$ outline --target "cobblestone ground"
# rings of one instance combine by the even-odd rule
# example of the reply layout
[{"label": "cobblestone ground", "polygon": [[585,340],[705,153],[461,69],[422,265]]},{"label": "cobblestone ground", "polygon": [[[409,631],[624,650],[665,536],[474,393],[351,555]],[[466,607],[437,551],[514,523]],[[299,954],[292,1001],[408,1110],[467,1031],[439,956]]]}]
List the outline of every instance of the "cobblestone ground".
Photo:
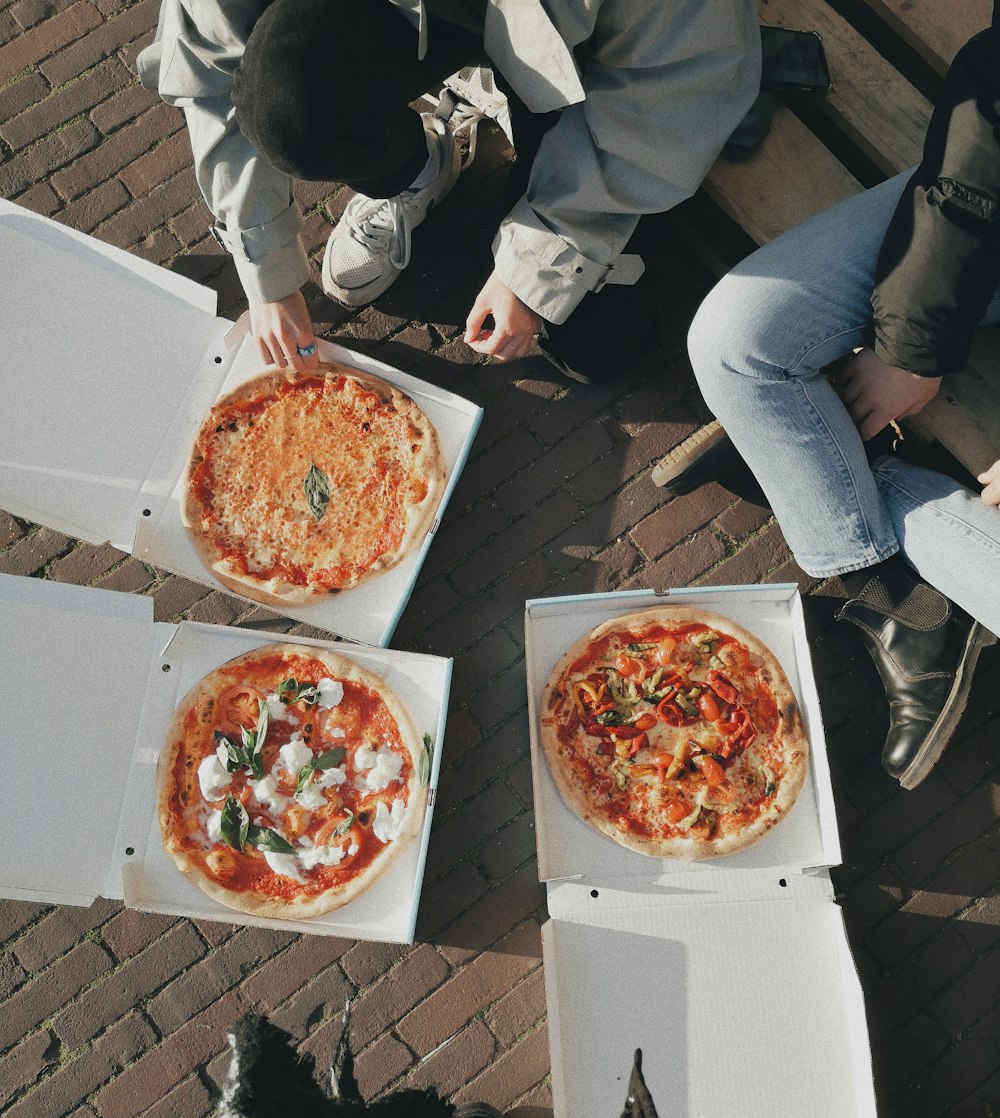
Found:
[{"label": "cobblestone ground", "polygon": [[[832,621],[838,585],[818,586],[795,567],[769,511],[716,485],[666,504],[649,480],[648,468],[705,417],[682,349],[686,323],[711,280],[704,268],[662,230],[662,332],[659,347],[642,369],[608,387],[571,386],[552,376],[539,357],[505,367],[483,362],[459,340],[466,304],[486,272],[509,153],[495,132],[448,202],[417,234],[412,268],[377,306],[350,314],[310,288],[311,311],[325,333],[482,404],[485,420],[393,644],[456,658],[434,829],[415,946],[385,946],[144,915],[100,899],[88,910],[0,901],[0,1109],[12,1118],[199,1118],[210,1113],[227,1062],[225,1029],[251,1007],[268,1013],[321,1061],[329,1056],[345,994],[354,993],[359,1081],[369,1096],[397,1084],[434,1084],[461,1100],[481,1098],[526,1118],[550,1111],[549,1068],[539,936],[545,892],[537,880],[528,752],[522,621],[525,598],[620,588],[794,581],[803,589],[831,759],[845,856],[834,876],[867,1002],[880,1111],[886,1118],[1000,1113],[1000,981],[1000,835],[996,778],[1000,662],[989,654],[979,670],[969,711],[943,763],[916,792],[905,794],[881,773],[877,756],[887,720],[877,678],[850,635]],[[135,85],[132,64],[155,26],[157,0],[0,0],[0,191],[5,198],[213,286],[229,318],[243,310],[235,274],[208,233],[209,217],[197,194],[181,115]],[[153,596],[157,619],[294,627],[287,622],[101,546],[93,547],[0,511],[0,571]],[[301,190],[314,260],[346,199],[334,186]]]}]

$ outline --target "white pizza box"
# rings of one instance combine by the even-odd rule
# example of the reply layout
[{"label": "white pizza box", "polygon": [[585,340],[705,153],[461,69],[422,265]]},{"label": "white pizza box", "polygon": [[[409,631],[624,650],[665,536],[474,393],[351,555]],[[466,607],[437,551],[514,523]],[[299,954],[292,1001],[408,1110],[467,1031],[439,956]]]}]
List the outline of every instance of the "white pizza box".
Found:
[{"label": "white pizza box", "polygon": [[[299,637],[283,638],[249,630],[185,622],[178,625],[154,622],[151,598],[0,574],[0,772],[0,844],[5,852],[0,873],[0,895],[12,899],[87,906],[99,895],[124,900],[127,906],[144,911],[389,942],[412,942],[431,826],[452,670],[451,659]],[[422,829],[365,893],[339,910],[310,920],[269,920],[238,913],[212,900],[186,880],[162,848],[156,815],[155,772],[157,756],[176,705],[202,676],[235,656],[274,641],[329,648],[362,664],[386,681],[408,709],[419,732],[429,734],[434,747],[428,780],[429,798]]]},{"label": "white pizza box", "polygon": [[643,1075],[658,1113],[665,1118],[711,1118],[718,1115],[764,1118],[877,1118],[863,997],[839,909],[827,873],[779,875],[763,870],[742,872],[726,900],[720,900],[709,874],[695,874],[684,892],[666,893],[654,886],[590,887],[570,881],[548,886],[549,919],[542,933],[555,1118],[604,1118],[621,1113],[635,1049],[643,1050]]},{"label": "white pizza box", "polygon": [[[216,317],[216,295],[209,289],[9,202],[0,199],[0,352],[0,392],[4,400],[5,442],[0,454],[0,508],[97,545],[106,541],[170,572],[222,589],[200,561],[180,520],[179,487],[194,436],[215,399],[262,369],[248,338],[228,320]],[[320,356],[356,366],[396,384],[420,405],[436,426],[447,467],[446,486],[435,522],[417,553],[371,582],[311,605],[279,607],[283,614],[368,645],[387,644],[412,590],[425,554],[466,459],[482,416],[482,409],[457,396],[365,356],[321,340]]]},{"label": "white pizza box", "polygon": [[[792,583],[775,585],[677,589],[660,593],[648,590],[532,600],[526,603],[526,664],[528,685],[529,729],[540,880],[549,882],[572,881],[583,883],[654,883],[663,889],[685,890],[687,877],[695,870],[716,880],[721,891],[741,871],[805,872],[840,863],[840,846],[823,728],[798,590]],[[795,804],[782,822],[751,848],[727,857],[696,862],[654,858],[623,848],[589,827],[566,807],[549,773],[538,736],[539,714],[545,684],[562,655],[575,641],[608,619],[664,604],[686,604],[720,613],[757,635],[777,656],[797,697],[810,745],[809,773]]]}]

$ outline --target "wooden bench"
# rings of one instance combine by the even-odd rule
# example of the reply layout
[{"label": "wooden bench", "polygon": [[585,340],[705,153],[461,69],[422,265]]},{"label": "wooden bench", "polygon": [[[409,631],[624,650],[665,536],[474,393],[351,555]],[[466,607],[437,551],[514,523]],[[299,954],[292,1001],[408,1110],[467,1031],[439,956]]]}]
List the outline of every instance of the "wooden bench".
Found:
[{"label": "wooden bench", "polygon": [[[747,163],[717,162],[705,185],[705,193],[759,245],[807,217],[865,188],[845,163],[855,162],[867,170],[867,186],[917,164],[932,105],[914,84],[932,85],[967,39],[990,24],[992,0],[838,0],[758,0],[760,22],[821,33],[832,77],[832,88],[824,95],[799,95],[797,101],[812,112],[811,127],[785,104],[779,107],[763,148]],[[1000,458],[1000,327],[980,330],[967,372],[948,378],[937,398],[911,424],[921,436],[936,439],[974,475]],[[696,246],[719,271],[735,262],[730,249],[704,236]],[[850,13],[851,23],[837,9]]]}]

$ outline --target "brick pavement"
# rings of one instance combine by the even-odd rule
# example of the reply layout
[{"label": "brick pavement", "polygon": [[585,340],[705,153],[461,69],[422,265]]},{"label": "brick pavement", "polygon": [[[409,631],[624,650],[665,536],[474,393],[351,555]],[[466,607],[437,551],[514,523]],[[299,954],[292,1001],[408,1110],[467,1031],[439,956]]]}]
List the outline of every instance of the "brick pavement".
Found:
[{"label": "brick pavement", "polygon": [[[886,1117],[1000,1114],[1000,930],[997,748],[1000,660],[991,653],[980,668],[970,710],[946,759],[918,791],[905,795],[882,774],[876,758],[886,719],[874,670],[832,618],[836,586],[818,586],[795,567],[767,510],[716,485],[664,505],[647,469],[705,416],[683,354],[684,327],[711,277],[662,230],[662,341],[641,370],[609,387],[584,388],[561,383],[537,357],[505,368],[481,360],[459,340],[466,301],[486,271],[509,152],[494,132],[449,202],[418,233],[410,272],[375,307],[349,314],[312,287],[307,293],[315,321],[331,336],[481,403],[486,415],[474,449],[394,640],[395,646],[455,657],[455,681],[417,940],[412,948],[353,942],[137,914],[102,899],[86,910],[0,901],[0,1110],[14,1118],[200,1118],[210,1113],[226,1063],[224,1029],[250,1007],[265,1010],[321,1061],[329,1056],[344,994],[355,993],[359,1078],[369,1094],[400,1084],[436,1084],[461,1100],[483,1098],[524,1118],[542,1118],[551,1106],[539,934],[545,895],[536,877],[523,667],[522,606],[526,597],[642,586],[796,580],[804,592],[843,838],[844,865],[833,872],[867,1001],[880,1110]],[[133,60],[155,25],[156,0],[0,0],[0,190],[6,198],[216,287],[224,315],[242,310],[235,274],[207,233],[209,216],[196,191],[180,115],[140,89],[131,77]],[[92,547],[0,512],[0,571],[151,595],[159,618],[295,626],[104,547]],[[309,251],[316,254],[346,199],[335,187],[304,186]]]}]

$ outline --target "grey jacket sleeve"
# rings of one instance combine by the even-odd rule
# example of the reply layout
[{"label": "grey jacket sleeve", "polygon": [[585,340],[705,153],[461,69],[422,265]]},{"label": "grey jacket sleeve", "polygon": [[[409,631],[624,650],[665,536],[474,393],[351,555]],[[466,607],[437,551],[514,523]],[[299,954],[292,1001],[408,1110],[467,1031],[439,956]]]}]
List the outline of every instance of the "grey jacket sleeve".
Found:
[{"label": "grey jacket sleeve", "polygon": [[156,39],[136,60],[142,85],[158,90],[163,100],[184,110],[191,142],[197,183],[216,220],[216,234],[232,254],[244,290],[250,302],[268,302],[283,298],[303,286],[309,275],[309,265],[300,237],[302,217],[292,195],[290,178],[269,166],[239,130],[232,101],[233,77],[253,26],[266,4],[264,0],[162,0]]},{"label": "grey jacket sleeve", "polygon": [[527,192],[503,222],[493,246],[497,276],[546,321],[563,323],[586,293],[608,282],[634,282],[638,272],[616,263],[642,214],[668,210],[695,192],[730,134],[745,114],[759,91],[760,40],[753,0],[678,5],[647,2],[638,16],[635,2],[609,0],[594,8],[593,24],[576,29],[584,100],[563,110],[556,125],[545,135],[533,165]]}]

